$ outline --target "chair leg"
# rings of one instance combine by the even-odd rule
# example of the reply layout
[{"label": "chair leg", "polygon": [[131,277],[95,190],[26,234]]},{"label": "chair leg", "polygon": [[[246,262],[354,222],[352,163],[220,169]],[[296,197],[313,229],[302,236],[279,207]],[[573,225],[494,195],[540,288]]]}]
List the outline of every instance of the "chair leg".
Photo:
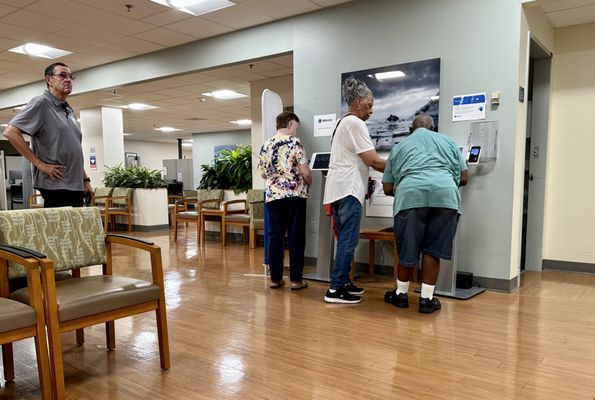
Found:
[{"label": "chair leg", "polygon": [[247,226],[243,226],[242,228],[243,232],[243,236],[244,244],[248,244],[249,242],[249,233],[248,231],[249,227]]},{"label": "chair leg", "polygon": [[227,225],[225,221],[225,217],[224,216],[221,220],[220,227],[221,237],[222,245],[225,246],[226,246],[226,239],[227,229]]},{"label": "chair leg", "polygon": [[128,232],[131,232],[131,225],[132,227],[131,221],[132,223],[131,213],[129,213],[128,216]]},{"label": "chair leg", "polygon": [[40,324],[37,328],[37,333],[34,339],[35,345],[38,372],[40,387],[41,398],[45,400],[50,400],[52,397],[52,390],[49,359],[47,351],[47,342],[45,334],[45,326]]},{"label": "chair leg", "polygon": [[115,350],[116,346],[115,341],[115,321],[109,321],[105,323],[106,335],[106,346],[109,351]]},{"label": "chair leg", "polygon": [[256,230],[251,228],[249,230],[249,244],[251,249],[253,249],[255,248],[256,234]]},{"label": "chair leg", "polygon": [[201,215],[200,220],[200,222],[199,222],[201,226],[200,229],[201,230],[200,237],[200,243],[204,245],[205,241],[205,221],[204,216]]},{"label": "chair leg", "polygon": [[166,370],[170,368],[170,362],[169,343],[168,334],[166,313],[165,308],[165,303],[162,297],[159,301],[159,307],[156,311],[156,318],[158,338],[159,349],[160,355],[160,364],[162,369]]},{"label": "chair leg", "polygon": [[178,226],[177,222],[177,218],[175,215],[172,219],[172,223],[174,227],[174,241],[177,241]]},{"label": "chair leg", "polygon": [[7,343],[2,345],[2,353],[3,363],[4,377],[5,381],[9,382],[13,381],[15,377],[14,368],[13,350],[12,343]]},{"label": "chair leg", "polygon": [[78,345],[84,345],[85,341],[84,333],[84,329],[82,328],[79,329],[76,329],[75,333],[77,346]]}]

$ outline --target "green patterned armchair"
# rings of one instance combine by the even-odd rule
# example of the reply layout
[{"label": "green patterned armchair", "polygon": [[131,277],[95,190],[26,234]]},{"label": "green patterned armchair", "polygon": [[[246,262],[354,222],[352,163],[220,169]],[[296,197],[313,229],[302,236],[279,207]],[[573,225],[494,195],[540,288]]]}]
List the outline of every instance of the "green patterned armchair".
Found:
[{"label": "green patterned armchair", "polygon": [[[96,207],[72,208],[66,207],[45,209],[0,211],[0,243],[21,248],[37,258],[43,286],[54,395],[58,399],[64,399],[64,382],[61,349],[60,334],[67,331],[76,330],[82,334],[76,336],[80,345],[83,341],[82,328],[102,323],[106,325],[107,348],[112,351],[115,347],[115,329],[114,320],[143,312],[156,311],[161,368],[169,369],[169,354],[162,265],[160,248],[150,242],[122,235],[105,235],[99,211]],[[148,281],[112,274],[113,265],[112,254],[112,245],[123,245],[148,252],[151,260],[152,281]],[[27,270],[19,264],[0,258],[0,264],[8,265],[7,271],[0,275],[0,287],[8,287],[7,279],[24,276]],[[10,294],[11,299],[30,305],[31,299],[28,291],[26,287]],[[103,274],[80,277],[80,268],[102,264]],[[55,271],[73,271],[73,279],[55,280]]]}]

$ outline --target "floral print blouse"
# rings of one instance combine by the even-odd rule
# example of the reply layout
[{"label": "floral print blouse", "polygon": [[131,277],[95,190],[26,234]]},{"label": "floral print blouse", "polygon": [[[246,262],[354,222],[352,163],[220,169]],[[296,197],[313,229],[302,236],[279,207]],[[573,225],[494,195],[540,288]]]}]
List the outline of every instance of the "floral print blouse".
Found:
[{"label": "floral print blouse", "polygon": [[266,141],[261,148],[259,155],[259,160],[257,168],[258,172],[266,178],[266,185],[265,190],[267,202],[280,199],[292,197],[309,198],[308,187],[299,171],[299,165],[309,162],[305,155],[305,151],[298,138],[291,135],[275,135]]}]

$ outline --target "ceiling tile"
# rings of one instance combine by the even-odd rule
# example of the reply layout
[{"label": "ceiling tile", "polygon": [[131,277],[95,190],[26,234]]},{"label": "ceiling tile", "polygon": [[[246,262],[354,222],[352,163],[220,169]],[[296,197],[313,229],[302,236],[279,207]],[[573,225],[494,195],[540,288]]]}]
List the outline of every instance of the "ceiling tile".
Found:
[{"label": "ceiling tile", "polygon": [[18,8],[24,7],[25,6],[36,1],[37,0],[0,0],[0,4],[6,5]]},{"label": "ceiling tile", "polygon": [[148,23],[152,24],[156,26],[163,26],[172,23],[187,19],[193,18],[190,14],[183,12],[179,11],[175,9],[168,8],[167,10],[150,16],[142,19],[142,21]]},{"label": "ceiling tile", "polygon": [[312,2],[324,7],[329,7],[340,4],[341,4],[353,1],[351,0],[312,0]]},{"label": "ceiling tile", "polygon": [[135,37],[123,37],[111,42],[106,43],[106,46],[119,49],[128,51],[132,53],[141,54],[147,53],[159,50],[164,48],[164,46],[151,42],[134,38]]},{"label": "ceiling tile", "polygon": [[81,4],[73,3],[72,1],[60,0],[42,0],[26,7],[27,10],[35,12],[53,17],[78,23],[82,23],[86,21],[106,14],[106,11],[101,10]]},{"label": "ceiling tile", "polygon": [[94,44],[102,44],[121,38],[120,34],[111,32],[107,30],[97,28],[86,25],[74,24],[58,32],[57,33],[63,36],[68,36],[76,38],[79,41]]},{"label": "ceiling tile", "polygon": [[595,21],[595,5],[590,6],[579,7],[550,13],[548,13],[548,16],[556,28],[557,27],[562,27],[586,23]]},{"label": "ceiling tile", "polygon": [[595,4],[593,0],[554,0],[544,1],[542,0],[539,4],[542,9],[547,13],[569,9],[579,7],[587,6]]},{"label": "ceiling tile", "polygon": [[157,28],[152,30],[140,33],[134,36],[137,38],[160,44],[166,46],[173,46],[189,42],[195,40],[195,38],[184,34],[163,28]]},{"label": "ceiling tile", "polygon": [[271,21],[274,19],[267,15],[241,5],[238,5],[230,7],[200,16],[203,18],[235,29],[239,29],[266,23]]},{"label": "ceiling tile", "polygon": [[38,31],[47,32],[55,32],[60,30],[65,26],[70,25],[70,22],[63,19],[53,18],[49,18],[45,15],[24,10],[20,10],[16,12],[0,19],[0,21],[23,27],[28,27],[35,26]]},{"label": "ceiling tile", "polygon": [[193,36],[199,39],[214,36],[232,31],[232,29],[227,26],[214,22],[205,19],[199,20],[192,18],[167,25],[166,28],[179,32]]},{"label": "ceiling tile", "polygon": [[127,35],[132,35],[140,32],[149,30],[154,28],[154,25],[117,15],[110,14],[106,14],[88,22],[88,25]]},{"label": "ceiling tile", "polygon": [[0,4],[0,16],[4,16],[11,13],[15,12],[17,9],[17,8],[4,5]]},{"label": "ceiling tile", "polygon": [[[120,15],[128,18],[139,19],[145,18],[168,9],[166,7],[147,0],[130,0],[126,1],[120,0],[87,0],[85,3],[86,5],[110,12],[111,13]],[[129,11],[125,4],[132,4],[133,6]]]},{"label": "ceiling tile", "polygon": [[308,0],[294,0],[290,2],[280,2],[277,0],[247,0],[241,5],[275,18],[285,18],[290,16],[297,15],[317,10],[321,8],[320,6]]}]

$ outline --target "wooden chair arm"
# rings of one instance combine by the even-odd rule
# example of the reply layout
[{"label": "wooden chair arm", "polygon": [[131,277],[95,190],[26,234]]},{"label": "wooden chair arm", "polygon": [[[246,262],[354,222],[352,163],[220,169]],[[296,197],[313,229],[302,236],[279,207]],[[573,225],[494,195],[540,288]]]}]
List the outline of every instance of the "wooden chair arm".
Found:
[{"label": "wooden chair arm", "polygon": [[197,203],[197,208],[201,209],[202,207],[203,209],[203,205],[209,203],[215,203],[220,207],[222,201],[217,199],[206,199],[208,200],[204,200]]},{"label": "wooden chair arm", "polygon": [[247,212],[247,201],[244,199],[237,199],[235,200],[231,200],[223,202],[223,209],[225,214],[235,213],[242,210],[228,210],[229,205],[243,203],[244,207],[243,213]]},{"label": "wooden chair arm", "polygon": [[164,288],[161,249],[152,242],[137,238],[125,235],[111,234],[106,236],[107,265],[104,268],[104,274],[111,275],[112,273],[112,255],[111,244],[120,244],[149,252],[151,261],[151,267],[153,283],[160,287],[163,295]]}]

